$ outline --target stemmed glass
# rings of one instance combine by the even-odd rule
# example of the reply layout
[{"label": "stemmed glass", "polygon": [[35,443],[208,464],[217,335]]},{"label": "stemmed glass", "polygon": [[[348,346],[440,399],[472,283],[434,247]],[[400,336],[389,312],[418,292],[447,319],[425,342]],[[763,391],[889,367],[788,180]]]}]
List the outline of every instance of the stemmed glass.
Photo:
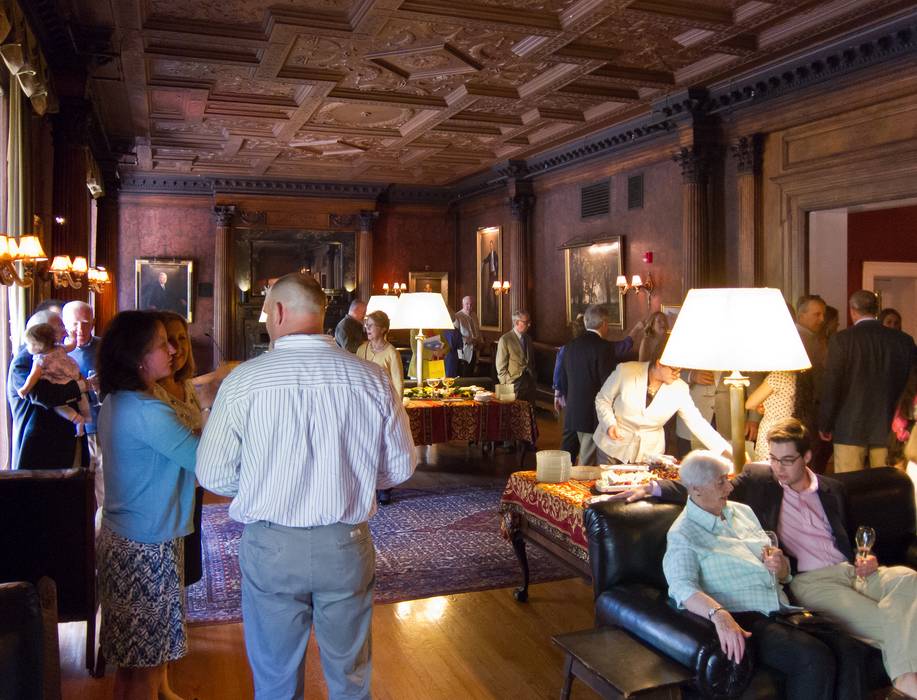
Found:
[{"label": "stemmed glass", "polygon": [[91,387],[96,383],[94,380],[98,374],[95,370],[91,370],[87,373],[86,378],[90,384],[89,389],[91,390],[86,394],[92,394],[89,397],[92,406],[99,407],[102,405],[98,391]]},{"label": "stemmed glass", "polygon": [[[873,527],[866,526],[859,526],[855,535],[855,543],[857,548],[856,559],[858,564],[863,563],[870,555],[873,547],[876,541],[876,533]],[[865,581],[865,577],[857,576],[857,581],[861,583]]]},{"label": "stemmed glass", "polygon": [[426,378],[425,382],[432,390],[434,398],[436,394],[436,390],[440,383],[440,378]]},{"label": "stemmed glass", "polygon": [[[779,541],[776,533],[772,531],[764,531],[764,533],[768,538],[769,544],[764,546],[763,551],[763,556],[767,557],[774,553],[773,552],[779,548]],[[776,572],[771,571],[772,587],[776,589],[777,585],[777,576]]]},{"label": "stemmed glass", "polygon": [[451,394],[451,390],[456,380],[454,377],[443,377],[442,382],[445,388],[447,395]]}]

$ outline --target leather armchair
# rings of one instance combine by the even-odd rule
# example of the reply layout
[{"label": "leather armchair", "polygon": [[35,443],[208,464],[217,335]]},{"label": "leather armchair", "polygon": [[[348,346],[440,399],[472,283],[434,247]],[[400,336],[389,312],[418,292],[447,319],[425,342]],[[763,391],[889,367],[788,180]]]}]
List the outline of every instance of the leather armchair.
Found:
[{"label": "leather armchair", "polygon": [[[781,681],[762,671],[756,671],[754,657],[748,653],[738,666],[727,660],[721,649],[713,624],[686,611],[678,610],[669,602],[662,564],[668,530],[683,506],[649,500],[632,504],[617,502],[599,503],[587,509],[584,516],[588,539],[595,597],[596,624],[620,626],[658,652],[683,664],[693,671],[695,690],[710,698],[734,698],[742,695],[754,680],[751,696],[772,693]],[[876,554],[883,565],[905,564],[917,568],[917,543],[913,484],[905,474],[890,467],[837,475],[848,489],[848,529],[851,535],[859,524],[869,524],[877,530]],[[870,680],[874,688],[889,684],[878,650],[869,648],[868,659]]]},{"label": "leather armchair", "polygon": [[57,700],[61,697],[59,653],[57,643],[56,591],[51,579],[43,578],[38,588],[27,582],[0,583],[0,700]]}]

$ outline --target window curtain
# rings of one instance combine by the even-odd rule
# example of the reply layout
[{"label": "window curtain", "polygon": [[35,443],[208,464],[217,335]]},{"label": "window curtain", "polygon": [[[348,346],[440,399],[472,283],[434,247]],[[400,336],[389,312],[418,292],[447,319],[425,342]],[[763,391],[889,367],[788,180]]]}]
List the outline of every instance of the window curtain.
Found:
[{"label": "window curtain", "polygon": [[[18,236],[29,231],[31,206],[31,191],[29,175],[29,108],[21,90],[14,83],[3,98],[2,109],[2,130],[6,143],[6,169],[2,174],[6,233],[11,236]],[[11,417],[7,400],[7,377],[12,356],[19,348],[25,323],[26,303],[26,290],[18,285],[3,287],[0,296],[0,386],[5,417],[0,423],[0,468],[8,470],[11,450]]]}]

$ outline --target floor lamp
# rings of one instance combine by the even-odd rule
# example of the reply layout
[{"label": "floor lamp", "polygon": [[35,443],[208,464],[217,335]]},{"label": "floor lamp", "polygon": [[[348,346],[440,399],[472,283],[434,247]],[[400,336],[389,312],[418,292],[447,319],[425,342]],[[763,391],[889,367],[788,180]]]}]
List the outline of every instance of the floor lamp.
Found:
[{"label": "floor lamp", "polygon": [[418,388],[423,386],[423,345],[425,338],[422,332],[426,329],[450,329],[455,326],[441,294],[437,293],[421,292],[419,293],[405,293],[400,295],[391,319],[391,329],[417,329],[416,341],[415,364]]},{"label": "floor lamp", "polygon": [[730,388],[731,440],[735,473],[741,472],[746,460],[744,439],[745,431],[745,388],[750,381],[741,372],[793,371],[811,368],[811,364],[781,292],[777,289],[761,288],[690,289],[680,310],[660,361],[664,365],[679,368],[718,371],[728,373],[724,381]]}]

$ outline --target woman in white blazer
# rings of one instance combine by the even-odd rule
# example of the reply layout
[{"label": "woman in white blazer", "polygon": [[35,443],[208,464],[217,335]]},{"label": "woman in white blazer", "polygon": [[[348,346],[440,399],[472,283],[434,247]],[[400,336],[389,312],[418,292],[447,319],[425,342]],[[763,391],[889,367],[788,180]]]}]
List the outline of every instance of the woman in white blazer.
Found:
[{"label": "woman in white blazer", "polygon": [[648,455],[665,453],[664,424],[677,412],[694,435],[709,449],[725,455],[731,455],[731,446],[704,418],[691,399],[688,385],[678,377],[679,371],[656,362],[629,362],[619,364],[603,385],[596,398],[596,408],[599,424],[593,436],[595,442],[605,455],[625,463],[639,463]]}]

